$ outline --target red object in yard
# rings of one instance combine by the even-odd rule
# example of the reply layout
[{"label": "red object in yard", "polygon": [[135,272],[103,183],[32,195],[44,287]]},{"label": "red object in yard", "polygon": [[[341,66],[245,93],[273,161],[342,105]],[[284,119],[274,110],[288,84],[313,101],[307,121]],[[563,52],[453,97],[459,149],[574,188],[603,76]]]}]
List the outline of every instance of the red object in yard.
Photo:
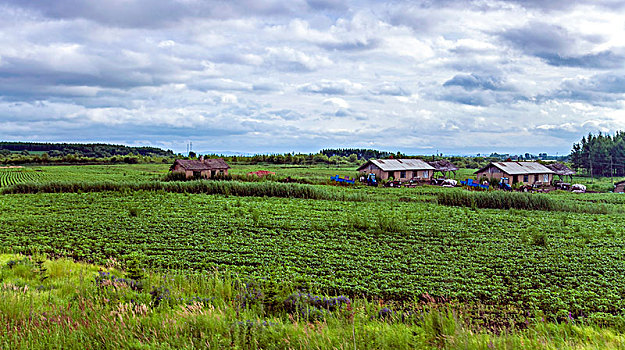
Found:
[{"label": "red object in yard", "polygon": [[269,175],[275,175],[275,172],[268,171],[262,170],[258,170],[260,171],[250,172],[246,175],[255,175],[259,177],[263,177]]}]

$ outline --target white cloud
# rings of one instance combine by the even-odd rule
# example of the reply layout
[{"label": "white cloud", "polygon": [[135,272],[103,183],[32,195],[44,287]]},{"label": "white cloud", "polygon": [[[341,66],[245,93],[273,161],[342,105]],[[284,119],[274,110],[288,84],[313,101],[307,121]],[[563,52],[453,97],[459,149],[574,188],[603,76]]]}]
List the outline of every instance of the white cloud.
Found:
[{"label": "white cloud", "polygon": [[612,132],[625,126],[625,94],[622,88],[625,75],[625,8],[606,2],[471,1],[389,1],[249,1],[224,3],[219,8],[194,1],[165,0],[147,7],[144,0],[130,0],[75,6],[67,0],[44,3],[7,0],[0,10],[0,91],[0,129],[4,138],[70,141],[80,137],[126,143],[142,140],[183,151],[185,140],[193,139],[199,146],[211,135],[206,151],[213,147],[237,151],[311,151],[334,146],[424,150],[447,147],[450,152],[536,150],[567,152],[573,142],[589,131]]}]

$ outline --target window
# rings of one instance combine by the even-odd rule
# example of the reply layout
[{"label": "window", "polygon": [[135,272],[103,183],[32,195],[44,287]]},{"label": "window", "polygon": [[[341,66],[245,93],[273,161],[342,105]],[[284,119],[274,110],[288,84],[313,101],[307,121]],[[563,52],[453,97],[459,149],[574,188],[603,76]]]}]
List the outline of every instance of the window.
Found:
[{"label": "window", "polygon": [[424,178],[428,178],[429,176],[429,172],[430,171],[427,170],[423,171],[423,176]]},{"label": "window", "polygon": [[540,180],[539,179],[539,175],[535,175],[534,178],[534,182],[539,182]]},{"label": "window", "polygon": [[548,174],[544,174],[543,177],[543,182],[548,183],[549,181],[549,176]]},{"label": "window", "polygon": [[401,171],[400,174],[400,178],[406,178],[406,171]]},{"label": "window", "polygon": [[529,182],[529,175],[524,175],[523,178],[523,182],[525,183]]}]

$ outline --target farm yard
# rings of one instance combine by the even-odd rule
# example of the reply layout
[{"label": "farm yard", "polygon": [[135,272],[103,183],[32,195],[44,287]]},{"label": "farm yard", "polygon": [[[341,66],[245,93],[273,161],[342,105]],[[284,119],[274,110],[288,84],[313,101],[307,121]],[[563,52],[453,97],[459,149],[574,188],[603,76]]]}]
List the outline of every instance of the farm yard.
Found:
[{"label": "farm yard", "polygon": [[[161,182],[170,167],[166,164],[138,164],[134,165],[61,166],[1,170],[12,181],[3,185],[0,206],[0,238],[6,253],[65,258],[93,264],[123,268],[136,265],[157,274],[217,272],[250,281],[279,281],[296,290],[307,290],[331,297],[341,296],[377,304],[371,312],[408,312],[416,305],[433,302],[461,313],[478,333],[509,327],[520,332],[539,317],[555,324],[570,322],[625,331],[625,280],[625,258],[622,253],[625,248],[625,197],[619,194],[601,193],[575,194],[558,190],[548,194],[508,193],[501,191],[471,192],[461,188],[446,188],[425,185],[412,188],[286,184],[265,180],[261,182],[215,181]],[[259,169],[277,172],[276,177],[308,178],[310,183],[327,184],[331,175],[357,177],[353,168],[234,165],[230,173],[240,176]],[[15,183],[23,183],[24,193],[11,193]],[[461,168],[457,178],[467,177],[475,171]]]}]

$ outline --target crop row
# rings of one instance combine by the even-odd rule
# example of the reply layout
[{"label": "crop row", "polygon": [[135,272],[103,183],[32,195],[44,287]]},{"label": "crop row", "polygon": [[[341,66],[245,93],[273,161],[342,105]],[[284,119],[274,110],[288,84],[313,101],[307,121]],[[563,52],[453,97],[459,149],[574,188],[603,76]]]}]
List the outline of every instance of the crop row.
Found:
[{"label": "crop row", "polygon": [[17,169],[0,169],[0,187],[6,187],[11,186],[16,184],[27,183],[31,183],[39,181],[41,177],[39,173],[34,171],[29,170]]}]

